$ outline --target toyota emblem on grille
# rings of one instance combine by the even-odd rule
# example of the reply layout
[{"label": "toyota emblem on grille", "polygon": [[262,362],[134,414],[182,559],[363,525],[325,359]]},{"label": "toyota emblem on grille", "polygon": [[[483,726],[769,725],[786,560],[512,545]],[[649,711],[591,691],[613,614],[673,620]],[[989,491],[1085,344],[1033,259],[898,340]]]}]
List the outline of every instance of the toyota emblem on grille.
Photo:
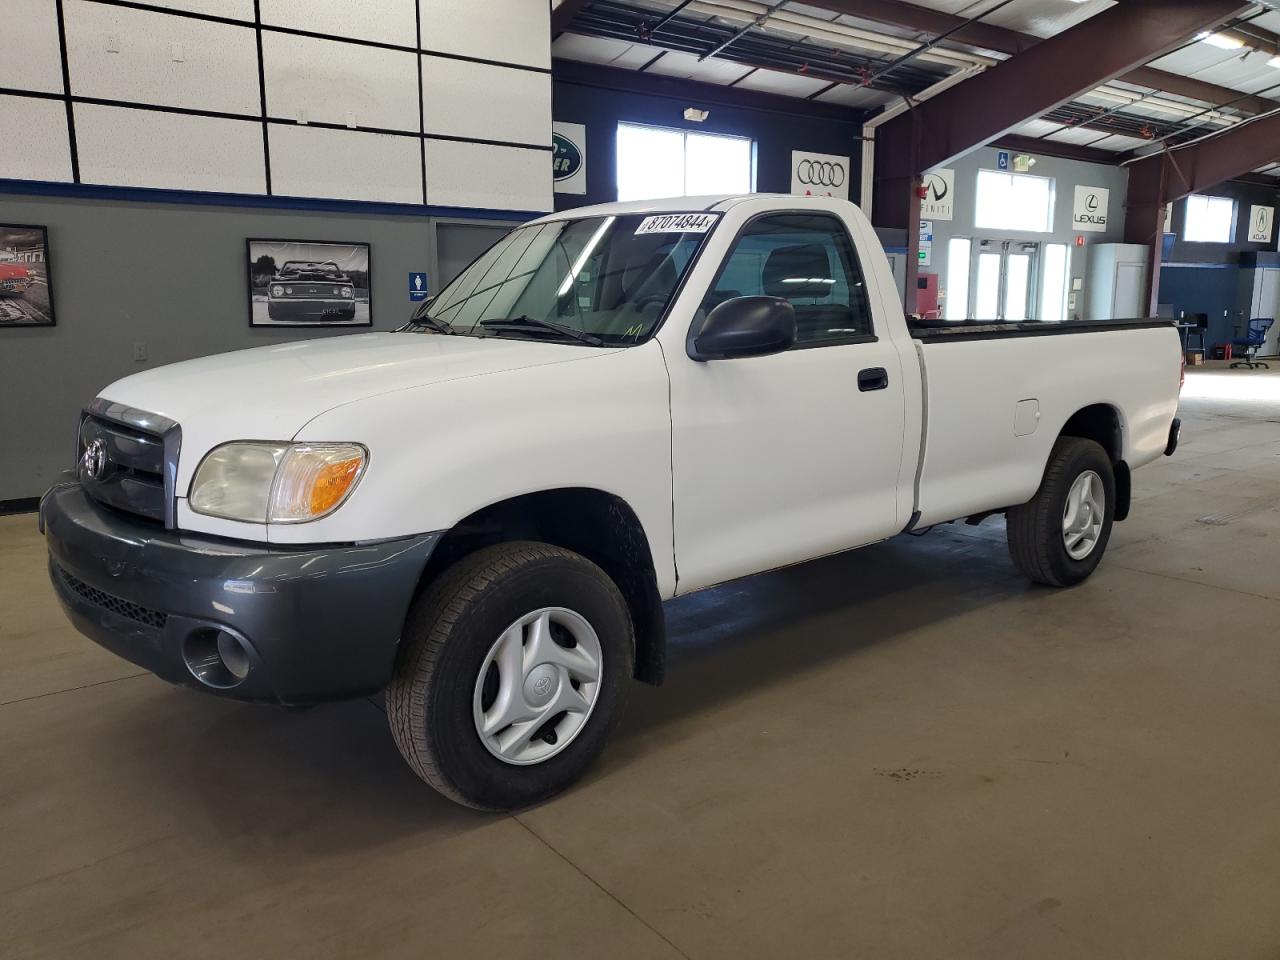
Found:
[{"label": "toyota emblem on grille", "polygon": [[92,441],[85,449],[80,460],[80,466],[85,476],[93,480],[101,480],[106,471],[107,461],[107,448],[105,442],[100,438]]}]

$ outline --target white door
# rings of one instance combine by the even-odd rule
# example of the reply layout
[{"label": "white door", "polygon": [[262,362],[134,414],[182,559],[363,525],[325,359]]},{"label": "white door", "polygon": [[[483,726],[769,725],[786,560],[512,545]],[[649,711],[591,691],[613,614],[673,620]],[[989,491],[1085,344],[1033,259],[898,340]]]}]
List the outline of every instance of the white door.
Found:
[{"label": "white door", "polygon": [[886,331],[873,331],[865,281],[843,222],[828,213],[773,213],[754,218],[741,231],[694,319],[694,330],[716,304],[741,295],[781,296],[795,305],[798,340],[792,350],[771,356],[696,362],[683,353],[667,355],[672,391],[673,493],[679,593],[881,539],[900,531],[897,486],[904,432],[904,393],[898,354]]},{"label": "white door", "polygon": [[1122,263],[1116,265],[1116,282],[1112,318],[1135,318],[1145,316],[1147,312],[1141,305],[1143,279],[1145,272],[1144,265],[1137,263]]},{"label": "white door", "polygon": [[[1258,271],[1260,276],[1257,284],[1258,300],[1252,312],[1252,317],[1275,318],[1280,314],[1280,269],[1263,269]],[[1276,356],[1280,351],[1277,345],[1280,341],[1280,321],[1274,323],[1268,332],[1263,346],[1259,351],[1259,355]]]},{"label": "white door", "polygon": [[973,260],[972,301],[969,315],[975,319],[1017,322],[1032,318],[1034,266],[1039,244],[1014,241],[982,240],[977,242]]}]

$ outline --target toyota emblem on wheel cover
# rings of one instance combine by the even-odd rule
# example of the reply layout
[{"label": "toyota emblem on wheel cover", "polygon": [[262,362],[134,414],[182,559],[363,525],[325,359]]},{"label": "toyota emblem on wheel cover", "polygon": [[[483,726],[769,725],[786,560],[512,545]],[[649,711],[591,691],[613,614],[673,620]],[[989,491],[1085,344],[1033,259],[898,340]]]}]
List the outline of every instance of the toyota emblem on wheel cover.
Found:
[{"label": "toyota emblem on wheel cover", "polygon": [[107,448],[105,442],[99,438],[91,442],[84,451],[80,460],[80,465],[83,472],[89,479],[100,480],[105,473],[107,464]]}]

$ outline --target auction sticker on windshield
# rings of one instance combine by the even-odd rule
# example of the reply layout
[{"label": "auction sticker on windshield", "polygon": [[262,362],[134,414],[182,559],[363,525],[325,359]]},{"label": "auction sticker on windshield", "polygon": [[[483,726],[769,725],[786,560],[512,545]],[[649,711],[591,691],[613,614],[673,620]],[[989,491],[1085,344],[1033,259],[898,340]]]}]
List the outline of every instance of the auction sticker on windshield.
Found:
[{"label": "auction sticker on windshield", "polygon": [[636,228],[635,235],[668,232],[679,232],[706,233],[714,224],[718,215],[703,213],[675,213],[646,217]]}]

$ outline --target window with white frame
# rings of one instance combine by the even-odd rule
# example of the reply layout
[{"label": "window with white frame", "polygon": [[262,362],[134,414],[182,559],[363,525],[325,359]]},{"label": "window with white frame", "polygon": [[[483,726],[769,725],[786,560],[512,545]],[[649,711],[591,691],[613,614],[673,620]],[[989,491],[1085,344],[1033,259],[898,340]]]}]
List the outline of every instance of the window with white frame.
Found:
[{"label": "window with white frame", "polygon": [[755,178],[754,143],[749,138],[704,133],[629,123],[619,123],[617,130],[617,185],[619,201],[713,194],[748,193],[753,191]]},{"label": "window with white frame", "polygon": [[1065,244],[1046,244],[1043,251],[1041,305],[1040,319],[1047,321],[1062,321],[1066,319],[1070,263],[1070,248]]},{"label": "window with white frame", "polygon": [[953,238],[948,241],[946,276],[947,280],[944,305],[944,318],[949,321],[959,321],[968,318],[971,242],[968,238]]},{"label": "window with white frame", "polygon": [[1031,232],[1048,232],[1052,231],[1055,190],[1055,181],[1051,178],[980,169],[977,180],[975,221],[978,228]]},{"label": "window with white frame", "polygon": [[1230,198],[1199,195],[1192,195],[1187,198],[1183,234],[1183,241],[1210,243],[1231,243],[1234,237],[1236,214],[1236,201]]}]

